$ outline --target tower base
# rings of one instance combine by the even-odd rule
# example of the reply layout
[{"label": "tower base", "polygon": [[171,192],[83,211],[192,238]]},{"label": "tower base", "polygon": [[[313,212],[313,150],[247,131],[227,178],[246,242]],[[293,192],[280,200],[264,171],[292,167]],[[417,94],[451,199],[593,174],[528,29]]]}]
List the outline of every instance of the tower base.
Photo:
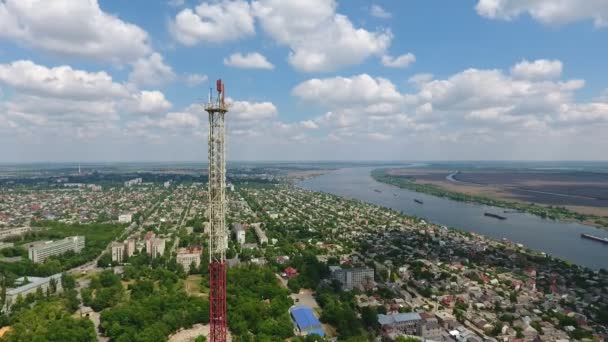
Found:
[{"label": "tower base", "polygon": [[209,264],[210,280],[210,294],[209,298],[210,308],[210,342],[223,342],[227,341],[226,292],[226,266],[225,262],[213,262]]}]

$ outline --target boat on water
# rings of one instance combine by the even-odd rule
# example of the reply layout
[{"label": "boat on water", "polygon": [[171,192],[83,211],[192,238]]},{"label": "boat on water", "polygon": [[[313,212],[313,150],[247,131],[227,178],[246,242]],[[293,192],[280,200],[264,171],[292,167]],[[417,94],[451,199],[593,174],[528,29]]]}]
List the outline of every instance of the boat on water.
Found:
[{"label": "boat on water", "polygon": [[414,199],[414,202],[420,204],[424,204],[424,202],[423,201],[418,199]]},{"label": "boat on water", "polygon": [[582,232],[581,237],[584,238],[600,242],[606,244],[608,244],[608,238],[604,238],[595,236],[593,235],[583,233]]},{"label": "boat on water", "polygon": [[507,218],[503,216],[497,214],[491,213],[486,212],[485,214],[484,212],[484,216],[489,217],[495,218],[501,220],[506,220]]},{"label": "boat on water", "polygon": [[378,193],[382,193],[382,191],[378,189],[374,189],[374,191]]}]

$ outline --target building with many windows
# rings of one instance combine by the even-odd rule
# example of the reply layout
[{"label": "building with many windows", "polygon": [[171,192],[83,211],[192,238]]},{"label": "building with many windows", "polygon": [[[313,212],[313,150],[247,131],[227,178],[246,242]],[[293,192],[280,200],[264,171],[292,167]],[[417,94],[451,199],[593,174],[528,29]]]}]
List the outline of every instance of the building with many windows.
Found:
[{"label": "building with many windows", "polygon": [[187,272],[189,272],[192,265],[199,269],[201,261],[202,248],[195,246],[197,247],[180,248],[177,253],[176,259],[177,263],[182,265],[183,269]]},{"label": "building with many windows", "polygon": [[236,239],[237,242],[241,245],[245,244],[246,240],[246,233],[245,229],[243,225],[239,223],[235,223],[234,225],[233,223],[232,229],[235,235]]},{"label": "building with many windows", "polygon": [[8,312],[10,308],[18,299],[18,297],[25,298],[26,295],[36,293],[40,289],[44,294],[48,293],[58,293],[62,291],[61,278],[62,275],[60,273],[47,277],[34,277],[32,276],[19,278],[14,282],[22,285],[15,288],[7,289],[4,307],[2,308],[4,312]]},{"label": "building with many windows", "polygon": [[124,259],[125,255],[125,243],[113,242],[111,245],[111,257],[113,262],[122,263]]},{"label": "building with many windows", "polygon": [[28,255],[30,260],[35,263],[41,263],[49,257],[51,256],[60,255],[70,251],[77,253],[81,252],[85,245],[85,236],[71,236],[61,240],[51,241],[42,241],[29,244]]},{"label": "building with many windows", "polygon": [[374,269],[368,267],[348,268],[342,268],[338,266],[330,266],[331,275],[331,279],[338,281],[341,285],[343,290],[349,291],[355,288],[360,289],[364,289],[373,288],[375,284],[374,281]]}]

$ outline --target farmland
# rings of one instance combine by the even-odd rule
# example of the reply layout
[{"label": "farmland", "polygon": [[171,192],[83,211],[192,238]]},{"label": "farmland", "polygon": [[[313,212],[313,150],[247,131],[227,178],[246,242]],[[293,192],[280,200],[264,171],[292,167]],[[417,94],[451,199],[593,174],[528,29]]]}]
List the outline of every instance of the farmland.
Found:
[{"label": "farmland", "polygon": [[[597,172],[567,171],[490,170],[477,170],[457,171],[445,169],[391,169],[384,172],[384,178],[376,172],[375,179],[419,191],[459,200],[489,204],[489,200],[495,205],[516,209],[554,218],[567,219],[574,219],[596,225],[604,226],[608,215],[608,173]],[[542,212],[543,208],[547,208],[546,212]]]}]

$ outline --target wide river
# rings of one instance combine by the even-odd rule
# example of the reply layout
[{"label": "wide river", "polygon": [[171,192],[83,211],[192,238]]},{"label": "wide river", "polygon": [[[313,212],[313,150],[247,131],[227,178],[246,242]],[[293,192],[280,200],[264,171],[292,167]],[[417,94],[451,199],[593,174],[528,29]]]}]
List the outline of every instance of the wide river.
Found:
[{"label": "wide river", "polygon": [[[506,238],[511,241],[522,244],[529,248],[593,269],[608,268],[608,244],[581,238],[580,234],[585,233],[608,238],[608,231],[581,224],[547,220],[533,215],[521,213],[503,213],[505,209],[470,203],[460,202],[415,192],[375,181],[370,174],[372,170],[379,167],[357,167],[341,169],[299,182],[298,186],[310,190],[324,192],[370,203],[400,211],[410,215],[418,216],[434,223],[481,234],[496,239]],[[485,211],[507,216],[506,221],[484,216]],[[413,199],[420,199],[424,204],[417,204]]]}]

